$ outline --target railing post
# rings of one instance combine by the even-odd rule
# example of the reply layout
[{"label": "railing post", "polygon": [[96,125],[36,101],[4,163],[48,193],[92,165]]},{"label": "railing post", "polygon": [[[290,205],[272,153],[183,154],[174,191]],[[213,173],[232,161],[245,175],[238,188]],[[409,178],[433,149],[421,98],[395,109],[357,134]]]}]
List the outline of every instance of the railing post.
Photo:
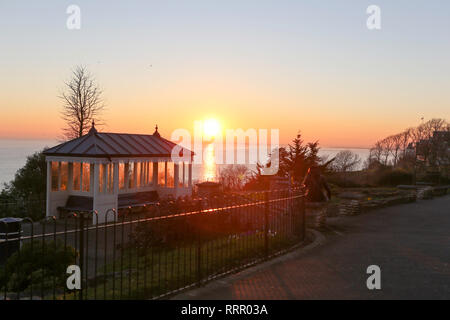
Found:
[{"label": "railing post", "polygon": [[300,218],[301,224],[301,240],[303,241],[305,238],[306,230],[305,211],[306,204],[305,203],[306,199],[304,193],[299,199],[299,205],[300,203],[299,212],[301,219]]},{"label": "railing post", "polygon": [[[84,217],[83,213],[80,213],[79,216],[80,221],[79,226],[80,232],[79,243],[80,257],[79,266],[81,271],[81,275],[80,276],[82,281],[83,278],[82,273],[83,275],[84,267]],[[79,292],[79,300],[83,300],[83,287],[84,285],[81,280],[81,284]]]},{"label": "railing post", "polygon": [[199,213],[197,217],[197,226],[196,230],[197,234],[197,252],[196,256],[197,268],[197,286],[201,286],[202,281],[201,264],[201,256],[202,242],[200,228],[201,220],[202,202],[201,198],[198,205],[198,209]]},{"label": "railing post", "polygon": [[265,190],[264,195],[264,203],[265,207],[264,212],[264,252],[265,258],[267,258],[269,254],[269,240],[268,236],[269,230],[269,192]]}]

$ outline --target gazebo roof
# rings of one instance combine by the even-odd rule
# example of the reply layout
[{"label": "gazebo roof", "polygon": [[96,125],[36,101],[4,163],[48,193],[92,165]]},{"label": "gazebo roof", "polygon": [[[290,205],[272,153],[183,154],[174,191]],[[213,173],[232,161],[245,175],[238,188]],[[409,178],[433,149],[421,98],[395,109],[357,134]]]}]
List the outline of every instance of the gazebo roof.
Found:
[{"label": "gazebo roof", "polygon": [[[92,157],[110,158],[115,157],[170,157],[173,149],[176,144],[160,136],[157,126],[155,131],[152,135],[146,134],[103,133],[96,130],[93,124],[88,134],[83,136],[63,143],[43,151],[46,156]],[[181,157],[185,151],[192,156],[193,152],[182,147]]]}]

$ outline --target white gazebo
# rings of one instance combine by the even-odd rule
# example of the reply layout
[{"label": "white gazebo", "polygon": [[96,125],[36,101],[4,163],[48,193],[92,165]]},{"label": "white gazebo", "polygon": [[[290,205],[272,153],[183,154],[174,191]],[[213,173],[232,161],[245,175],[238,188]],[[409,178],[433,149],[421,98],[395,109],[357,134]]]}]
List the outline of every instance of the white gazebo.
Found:
[{"label": "white gazebo", "polygon": [[[154,202],[160,197],[172,196],[175,198],[186,195],[192,195],[192,152],[178,145],[182,157],[190,161],[173,162],[172,151],[176,144],[160,136],[157,126],[153,135],[109,133],[98,132],[93,125],[88,134],[53,147],[44,151],[47,163],[47,193],[46,216],[58,216],[59,208],[65,208],[72,211],[97,211],[99,223],[104,222],[107,210],[113,208],[117,210],[124,207],[147,204]],[[114,219],[114,215],[108,215],[108,220]]]}]

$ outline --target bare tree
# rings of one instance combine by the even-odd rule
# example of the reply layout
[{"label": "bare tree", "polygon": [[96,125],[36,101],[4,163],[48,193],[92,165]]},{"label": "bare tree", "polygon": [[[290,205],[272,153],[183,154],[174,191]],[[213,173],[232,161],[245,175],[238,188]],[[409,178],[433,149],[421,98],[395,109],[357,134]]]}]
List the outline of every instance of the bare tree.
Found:
[{"label": "bare tree", "polygon": [[[415,164],[417,159],[421,160],[424,163],[431,160],[431,163],[437,163],[437,159],[447,162],[445,151],[446,147],[445,140],[448,135],[442,132],[449,131],[450,124],[444,119],[434,118],[413,128],[409,128],[398,134],[389,136],[375,143],[374,147],[370,149],[370,154],[365,164],[368,168],[373,163],[378,162],[388,166],[391,161],[393,166]],[[409,151],[412,149],[412,153]]]},{"label": "bare tree", "polygon": [[104,108],[102,97],[101,99],[102,91],[96,83],[94,79],[84,66],[77,66],[72,73],[72,77],[69,81],[65,83],[65,90],[61,93],[60,97],[63,101],[62,119],[65,120],[67,126],[63,130],[64,138],[68,140],[79,137],[87,133],[93,121],[100,123],[100,115]]},{"label": "bare tree", "polygon": [[380,141],[377,141],[374,146],[374,147],[370,149],[369,162],[376,162],[381,163],[381,159],[383,152],[383,147]]},{"label": "bare tree", "polygon": [[413,138],[416,148],[417,153],[421,156],[424,161],[427,161],[433,151],[433,136],[435,132],[441,131],[445,131],[448,126],[448,122],[443,119],[432,119],[418,126],[413,132]]},{"label": "bare tree", "polygon": [[332,167],[335,171],[340,172],[345,172],[350,171],[356,168],[357,166],[361,161],[360,157],[356,154],[349,150],[344,150],[337,153],[332,163]]},{"label": "bare tree", "polygon": [[250,177],[250,172],[248,168],[244,165],[229,165],[221,170],[219,178],[220,181],[225,188],[232,190],[240,190],[248,180]]},{"label": "bare tree", "polygon": [[412,137],[411,137],[413,129],[414,128],[409,128],[400,133],[400,138],[401,148],[403,155],[401,156],[405,157],[409,143],[412,142]]},{"label": "bare tree", "polygon": [[390,137],[390,138],[392,142],[392,147],[391,154],[393,158],[393,166],[396,167],[399,159],[402,145],[402,134],[397,134]]},{"label": "bare tree", "polygon": [[389,136],[382,140],[381,141],[382,148],[383,152],[382,154],[384,157],[383,165],[388,165],[389,163],[389,157],[391,154],[393,150],[394,144],[393,146],[393,141],[392,136]]},{"label": "bare tree", "polygon": [[446,120],[438,118],[434,118],[424,123],[425,128],[426,136],[428,139],[432,138],[434,132],[438,131],[442,131],[446,129],[447,125],[447,124]]}]

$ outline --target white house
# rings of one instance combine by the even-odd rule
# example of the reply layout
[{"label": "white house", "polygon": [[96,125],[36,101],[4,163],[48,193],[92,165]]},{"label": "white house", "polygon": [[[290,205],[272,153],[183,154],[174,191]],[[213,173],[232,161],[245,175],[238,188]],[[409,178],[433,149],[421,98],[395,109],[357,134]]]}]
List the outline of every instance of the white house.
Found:
[{"label": "white house", "polygon": [[[107,210],[113,208],[117,210],[122,207],[137,206],[154,202],[160,197],[170,196],[177,197],[192,194],[192,161],[193,153],[185,148],[180,147],[180,156],[186,155],[189,161],[173,163],[171,155],[176,144],[161,137],[156,126],[155,131],[152,135],[138,134],[104,133],[96,131],[94,123],[88,134],[53,147],[44,151],[47,163],[47,193],[46,216],[58,216],[58,211],[62,208],[71,211],[97,211],[99,223],[104,222]],[[108,220],[112,220],[115,215],[108,215]]]}]

